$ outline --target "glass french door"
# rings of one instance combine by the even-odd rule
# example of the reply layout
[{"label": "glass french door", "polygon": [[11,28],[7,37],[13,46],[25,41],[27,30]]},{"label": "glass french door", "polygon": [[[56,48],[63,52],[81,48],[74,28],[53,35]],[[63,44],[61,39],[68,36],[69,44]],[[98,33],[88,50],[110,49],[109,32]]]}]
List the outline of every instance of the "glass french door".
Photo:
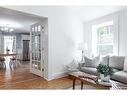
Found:
[{"label": "glass french door", "polygon": [[43,56],[42,57],[43,53],[43,48],[44,50],[43,45],[43,43],[42,45],[43,40],[42,36],[44,31],[44,27],[39,23],[37,24],[32,25],[31,29],[30,38],[31,39],[30,42],[30,72],[34,74],[38,75],[42,77],[44,76],[44,71],[43,73],[44,69],[44,65]]}]

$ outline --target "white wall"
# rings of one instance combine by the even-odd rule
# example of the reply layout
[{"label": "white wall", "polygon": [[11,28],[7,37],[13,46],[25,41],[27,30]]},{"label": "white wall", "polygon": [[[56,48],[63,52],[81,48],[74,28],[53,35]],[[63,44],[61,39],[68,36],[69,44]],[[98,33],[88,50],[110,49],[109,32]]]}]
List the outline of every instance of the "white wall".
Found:
[{"label": "white wall", "polygon": [[[62,17],[57,17],[51,22],[55,24],[51,24],[52,28],[49,25],[49,38],[50,40],[49,45],[52,45],[48,47],[50,48],[51,52],[49,53],[53,55],[49,58],[52,58],[51,61],[49,60],[52,65],[52,75],[53,77],[57,77],[60,74],[64,74],[62,73],[66,72],[65,68],[64,68],[66,63],[67,64],[72,61],[72,59],[76,57],[77,46],[78,44],[79,43],[83,41],[82,23],[75,17],[71,16],[66,16]],[[56,21],[57,19],[57,23]],[[53,32],[50,32],[51,31]]]},{"label": "white wall", "polygon": [[115,40],[114,38],[115,42],[115,55],[127,55],[127,43],[126,45],[127,41],[127,35],[126,37],[127,33],[127,25],[126,27],[127,23],[127,10],[123,10],[115,13],[113,13],[109,15],[104,16],[91,21],[87,22],[84,23],[84,41],[88,42],[88,48],[89,48],[86,55],[89,56],[93,55],[92,54],[92,25],[93,25],[105,22],[106,21],[108,21],[112,19],[114,20],[115,28],[114,27],[115,31],[114,29],[115,33]]},{"label": "white wall", "polygon": [[119,55],[126,55],[127,57],[127,10],[123,11],[120,12],[119,21]]},{"label": "white wall", "polygon": [[7,8],[11,8],[17,10],[34,14],[42,16],[48,17],[48,47],[49,45],[48,50],[48,74],[47,79],[49,80],[58,77],[66,72],[65,67],[64,65],[67,64],[72,61],[72,59],[76,57],[77,51],[77,44],[83,41],[83,25],[81,21],[75,16],[70,16],[70,15],[67,10],[65,10],[61,7],[40,7],[42,6],[34,7],[27,7],[23,6],[23,7],[18,6],[12,7],[11,6]]},{"label": "white wall", "polygon": [[50,67],[49,70],[52,70],[49,74],[51,73],[52,78],[55,78],[61,76],[59,75],[64,75],[65,72],[66,74],[65,65],[66,64],[70,63],[73,59],[74,58],[76,57],[77,51],[77,44],[83,41],[83,26],[81,22],[79,21],[77,17],[67,15],[63,16],[62,15],[60,16],[48,17],[49,23],[48,27],[49,31],[48,30],[49,37],[48,35],[49,39],[49,63]]}]

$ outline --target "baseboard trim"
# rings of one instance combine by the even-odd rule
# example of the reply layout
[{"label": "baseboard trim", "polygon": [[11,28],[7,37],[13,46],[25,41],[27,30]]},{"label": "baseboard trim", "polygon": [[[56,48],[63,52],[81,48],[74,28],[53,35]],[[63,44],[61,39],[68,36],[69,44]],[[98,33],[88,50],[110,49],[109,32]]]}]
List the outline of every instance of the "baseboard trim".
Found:
[{"label": "baseboard trim", "polygon": [[47,79],[49,78],[44,78],[45,80],[50,81],[53,79],[51,78]]},{"label": "baseboard trim", "polygon": [[52,79],[55,79],[64,77],[68,75],[67,72],[68,71],[63,71],[65,72],[54,73],[52,77]]},{"label": "baseboard trim", "polygon": [[53,77],[47,78],[43,78],[46,79],[47,81],[51,81],[51,80],[60,78],[68,76],[67,71],[65,71],[63,72],[55,73],[51,76]]}]

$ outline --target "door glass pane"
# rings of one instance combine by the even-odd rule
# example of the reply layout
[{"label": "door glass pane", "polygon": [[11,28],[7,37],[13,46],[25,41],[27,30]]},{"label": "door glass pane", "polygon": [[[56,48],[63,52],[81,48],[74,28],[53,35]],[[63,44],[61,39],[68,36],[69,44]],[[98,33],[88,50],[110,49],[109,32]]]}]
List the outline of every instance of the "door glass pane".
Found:
[{"label": "door glass pane", "polygon": [[37,69],[37,65],[36,61],[32,61],[32,68],[33,68]]},{"label": "door glass pane", "polygon": [[41,70],[41,25],[36,25],[36,27],[35,25],[33,29],[32,27],[32,31],[35,33],[32,33],[31,42],[32,50],[31,48],[32,52],[32,68],[36,69]]},{"label": "door glass pane", "polygon": [[40,33],[41,29],[41,25],[38,25],[38,30]]},{"label": "door glass pane", "polygon": [[37,60],[41,61],[41,52],[39,50],[39,58],[38,56],[39,59]]},{"label": "door glass pane", "polygon": [[32,60],[35,60],[35,54],[36,53],[32,52]]},{"label": "door glass pane", "polygon": [[36,61],[32,61],[32,68],[36,69],[41,70],[41,62],[34,60]]},{"label": "door glass pane", "polygon": [[38,62],[38,69],[41,70],[41,62]]},{"label": "door glass pane", "polygon": [[35,32],[37,32],[38,28],[37,30],[37,26],[35,26]]},{"label": "door glass pane", "polygon": [[34,32],[34,27],[32,27],[32,32]]}]

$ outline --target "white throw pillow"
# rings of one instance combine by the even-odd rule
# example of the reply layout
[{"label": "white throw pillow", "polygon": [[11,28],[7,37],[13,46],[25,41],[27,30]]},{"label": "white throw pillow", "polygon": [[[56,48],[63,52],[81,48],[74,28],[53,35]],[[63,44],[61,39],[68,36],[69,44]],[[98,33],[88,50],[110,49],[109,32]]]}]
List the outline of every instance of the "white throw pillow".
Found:
[{"label": "white throw pillow", "polygon": [[125,57],[124,66],[124,71],[127,72],[127,56]]},{"label": "white throw pillow", "polygon": [[100,63],[105,65],[109,65],[109,56],[103,56],[105,57],[101,57],[101,62]]},{"label": "white throw pillow", "polygon": [[110,56],[109,59],[109,66],[116,69],[123,70],[124,66],[124,64],[125,56]]},{"label": "white throw pillow", "polygon": [[85,66],[88,67],[97,67],[100,63],[100,56],[97,56],[91,59],[87,57],[85,57]]},{"label": "white throw pillow", "polygon": [[70,71],[76,71],[79,67],[78,62],[76,60],[72,60],[72,62],[66,65],[67,69]]}]

